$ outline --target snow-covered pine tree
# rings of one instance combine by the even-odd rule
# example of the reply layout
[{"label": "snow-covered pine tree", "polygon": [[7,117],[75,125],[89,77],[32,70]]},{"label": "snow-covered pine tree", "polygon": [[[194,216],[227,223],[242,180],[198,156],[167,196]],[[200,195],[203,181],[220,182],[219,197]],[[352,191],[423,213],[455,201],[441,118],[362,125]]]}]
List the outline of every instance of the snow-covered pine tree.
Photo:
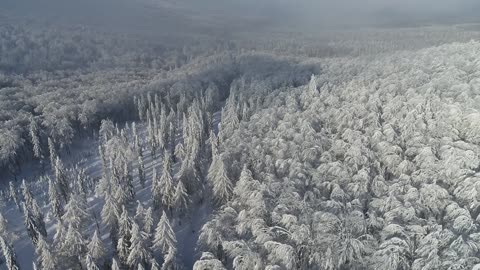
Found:
[{"label": "snow-covered pine tree", "polygon": [[138,155],[138,175],[140,183],[143,188],[145,187],[146,177],[145,173],[145,169],[143,157],[142,155]]},{"label": "snow-covered pine tree", "polygon": [[41,142],[40,131],[36,119],[32,116],[31,115],[30,120],[29,133],[33,148],[34,157],[40,160],[40,161],[43,165],[43,160],[44,156],[43,155],[43,151],[41,146]]},{"label": "snow-covered pine tree", "polygon": [[167,114],[164,106],[162,106],[160,115],[158,135],[158,143],[160,148],[162,149],[166,149],[168,142],[169,138],[169,129],[168,131],[169,126],[167,118]]},{"label": "snow-covered pine tree", "polygon": [[123,264],[127,264],[128,254],[129,256],[131,244],[130,240],[131,236],[131,232],[132,222],[129,216],[128,217],[128,212],[124,205],[123,207],[122,205],[122,211],[121,215],[119,219],[119,229],[118,234],[117,253],[119,257],[119,258]]},{"label": "snow-covered pine tree", "polygon": [[34,245],[36,245],[38,240],[39,235],[47,236],[44,220],[43,222],[43,216],[40,212],[37,203],[33,198],[31,209],[23,202],[24,223],[28,233]]},{"label": "snow-covered pine tree", "polygon": [[155,190],[156,193],[154,194],[155,202],[154,202],[157,207],[161,206],[165,209],[171,210],[173,206],[174,198],[175,188],[173,184],[173,178],[171,174],[171,166],[170,162],[171,162],[169,153],[166,151],[163,160],[163,166],[162,175],[159,181],[159,184],[160,190]]},{"label": "snow-covered pine tree", "polygon": [[157,146],[156,133],[158,132],[155,132],[153,122],[149,117],[148,120],[148,124],[147,128],[148,134],[148,142],[150,146],[151,150],[151,154],[154,159],[156,155]]},{"label": "snow-covered pine tree", "polygon": [[203,252],[201,258],[195,262],[194,267],[193,265],[193,270],[202,270],[206,269],[213,270],[226,270],[221,261],[216,258],[212,253],[208,252]]},{"label": "snow-covered pine tree", "polygon": [[70,190],[69,182],[68,180],[66,171],[62,161],[61,161],[59,157],[57,157],[55,161],[55,181],[58,185],[58,189],[65,202],[69,202]]},{"label": "snow-covered pine tree", "polygon": [[112,258],[111,270],[121,270],[119,264],[115,258]]},{"label": "snow-covered pine tree", "polygon": [[231,181],[228,177],[225,170],[224,165],[223,159],[219,156],[214,156],[210,167],[208,173],[207,177],[213,189],[213,194],[217,203],[222,204],[228,201],[232,194],[233,189],[233,185]]},{"label": "snow-covered pine tree", "polygon": [[87,246],[87,253],[94,261],[98,263],[101,259],[103,259],[106,254],[106,250],[102,241],[98,235],[98,230],[95,230],[95,231],[90,241]]},{"label": "snow-covered pine tree", "polygon": [[142,227],[143,222],[145,213],[145,210],[143,206],[143,203],[137,200],[137,206],[136,211],[134,217],[135,223],[136,221],[138,225]]},{"label": "snow-covered pine tree", "polygon": [[145,266],[150,256],[148,249],[145,244],[145,236],[140,229],[136,222],[132,222],[132,228],[130,234],[131,233],[129,254],[127,260],[127,264],[132,268],[140,264]]},{"label": "snow-covered pine tree", "polygon": [[[0,235],[4,236],[8,235],[7,229],[8,230],[7,226],[7,222],[2,213],[0,213]],[[8,240],[10,239],[5,239]]]},{"label": "snow-covered pine tree", "polygon": [[100,270],[100,269],[95,262],[91,255],[87,253],[87,255],[85,257],[85,262],[86,270]]},{"label": "snow-covered pine tree", "polygon": [[179,265],[177,261],[176,252],[176,248],[169,248],[168,252],[164,257],[164,261],[162,265],[162,270],[174,270],[178,269]]},{"label": "snow-covered pine tree", "polygon": [[63,213],[63,209],[60,199],[61,201],[60,196],[57,190],[57,186],[54,182],[49,176],[48,179],[48,194],[51,210],[54,216],[58,219],[62,218]]},{"label": "snow-covered pine tree", "polygon": [[58,156],[57,154],[55,145],[53,139],[49,137],[47,141],[48,141],[49,154],[50,162],[50,164],[53,172],[55,170],[56,162],[56,160]]},{"label": "snow-covered pine tree", "polygon": [[105,202],[102,209],[101,213],[102,223],[108,226],[110,230],[110,235],[114,237],[117,233],[118,229],[118,220],[120,215],[119,210],[112,196],[108,193],[106,194],[105,195]]},{"label": "snow-covered pine tree", "polygon": [[129,165],[127,161],[125,161],[123,165],[123,179],[125,179],[125,188],[127,191],[128,196],[127,201],[128,202],[133,202],[135,198],[135,190],[133,182],[133,176],[131,175]]},{"label": "snow-covered pine tree", "polygon": [[58,266],[57,263],[57,257],[53,253],[51,249],[49,244],[46,241],[44,237],[40,235],[37,243],[36,250],[38,264],[42,270],[56,270]]},{"label": "snow-covered pine tree", "polygon": [[0,243],[5,261],[5,264],[7,268],[7,270],[19,270],[20,268],[18,264],[15,252],[10,244],[9,245],[3,237],[4,236],[0,236]]},{"label": "snow-covered pine tree", "polygon": [[160,270],[160,266],[159,265],[155,259],[156,258],[152,258],[150,261],[150,270]]},{"label": "snow-covered pine tree", "polygon": [[176,211],[177,213],[182,214],[188,207],[188,205],[190,201],[188,196],[187,191],[181,179],[180,178],[175,189],[175,191],[173,201],[173,207]]},{"label": "snow-covered pine tree", "polygon": [[77,193],[73,193],[65,207],[65,212],[62,217],[62,221],[69,225],[73,225],[74,228],[81,230],[86,223],[87,220],[90,215],[87,211],[87,204],[85,198]]},{"label": "snow-covered pine tree", "polygon": [[146,234],[149,235],[151,234],[154,224],[153,216],[153,212],[152,207],[149,207],[145,212],[144,216],[143,217],[143,229]]},{"label": "snow-covered pine tree", "polygon": [[64,238],[66,233],[66,229],[64,224],[61,220],[57,220],[56,226],[56,230],[53,239],[53,247],[58,248],[60,247]]},{"label": "snow-covered pine tree", "polygon": [[165,211],[164,211],[157,225],[155,232],[152,249],[156,251],[163,255],[167,254],[170,248],[176,249],[176,245],[177,243],[175,234],[171,226]]},{"label": "snow-covered pine tree", "polygon": [[83,255],[86,249],[84,240],[79,230],[70,223],[61,243],[60,252],[65,256],[77,260],[79,256]]},{"label": "snow-covered pine tree", "polygon": [[11,181],[9,181],[9,196],[11,200],[13,200],[18,209],[21,210],[20,204],[17,192],[13,182]]}]

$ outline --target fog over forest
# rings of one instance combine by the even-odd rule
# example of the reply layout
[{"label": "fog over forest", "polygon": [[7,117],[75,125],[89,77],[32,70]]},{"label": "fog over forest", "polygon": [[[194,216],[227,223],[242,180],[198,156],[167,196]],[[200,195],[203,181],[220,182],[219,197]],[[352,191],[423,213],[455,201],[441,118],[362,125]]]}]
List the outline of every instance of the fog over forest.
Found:
[{"label": "fog over forest", "polygon": [[0,0],[0,270],[313,270],[480,270],[480,15],[479,0],[50,0]]}]

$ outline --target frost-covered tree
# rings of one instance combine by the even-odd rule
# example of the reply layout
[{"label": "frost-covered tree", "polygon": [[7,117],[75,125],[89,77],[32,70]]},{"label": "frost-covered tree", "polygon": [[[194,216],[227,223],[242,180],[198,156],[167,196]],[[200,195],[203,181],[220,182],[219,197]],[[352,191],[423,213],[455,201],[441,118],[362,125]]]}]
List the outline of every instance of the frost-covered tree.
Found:
[{"label": "frost-covered tree", "polygon": [[171,167],[170,162],[171,162],[169,153],[166,152],[163,159],[163,164],[162,175],[155,186],[155,189],[153,190],[154,204],[157,208],[164,207],[164,209],[172,209],[173,205],[174,199],[175,188],[173,184],[173,178],[171,174]]},{"label": "frost-covered tree", "polygon": [[16,255],[11,245],[8,244],[5,239],[1,236],[0,237],[0,243],[5,261],[5,263],[7,270],[19,270],[20,268],[17,261]]},{"label": "frost-covered tree", "polygon": [[50,164],[52,168],[52,170],[54,170],[56,165],[56,161],[58,156],[56,150],[55,144],[51,137],[49,137],[47,141],[48,141],[49,155],[50,160]]},{"label": "frost-covered tree", "polygon": [[130,243],[131,236],[131,232],[132,222],[128,214],[127,210],[124,205],[122,208],[122,212],[118,221],[119,226],[118,235],[118,241],[116,247],[117,253],[120,259],[123,264],[127,264],[127,260],[130,252],[131,242]]},{"label": "frost-covered tree", "polygon": [[57,190],[57,186],[51,178],[48,178],[48,194],[51,210],[53,214],[57,219],[62,217],[63,213],[63,208],[61,203],[61,199],[58,191]]},{"label": "frost-covered tree", "polygon": [[65,168],[62,161],[61,161],[59,157],[57,157],[54,164],[55,171],[54,176],[55,174],[55,181],[58,186],[58,190],[59,190],[61,195],[65,202],[69,202],[70,191],[70,187],[69,182]]},{"label": "frost-covered tree", "polygon": [[144,187],[145,187],[146,176],[145,175],[145,168],[144,164],[143,157],[144,156],[140,155],[138,157],[138,174],[139,180],[143,188]]},{"label": "frost-covered tree", "polygon": [[116,259],[114,258],[112,258],[111,269],[112,270],[120,270],[120,266]]},{"label": "frost-covered tree", "polygon": [[160,267],[156,260],[153,257],[150,261],[150,270],[160,270]]},{"label": "frost-covered tree", "polygon": [[150,235],[153,229],[154,224],[153,213],[152,207],[149,207],[145,212],[144,216],[143,217],[143,231],[148,235]]},{"label": "frost-covered tree", "polygon": [[44,157],[41,142],[40,132],[38,124],[35,118],[31,116],[30,121],[30,126],[29,133],[33,148],[33,151],[34,157],[40,160],[40,162],[43,162]]},{"label": "frost-covered tree", "polygon": [[57,258],[50,247],[50,246],[46,241],[44,237],[40,236],[36,247],[37,260],[38,264],[41,268],[42,269],[49,270],[53,270],[57,269],[58,265]]},{"label": "frost-covered tree", "polygon": [[146,242],[144,233],[140,229],[138,225],[134,221],[132,224],[130,243],[131,243],[129,254],[127,260],[127,264],[131,267],[139,265],[146,265],[150,256],[148,249],[146,246]]},{"label": "frost-covered tree", "polygon": [[158,223],[156,228],[153,242],[152,249],[158,252],[163,255],[167,254],[171,247],[174,251],[176,248],[177,243],[175,234],[171,226],[165,211],[164,211]]},{"label": "frost-covered tree", "polygon": [[96,230],[87,246],[87,253],[93,260],[97,262],[103,258],[106,254],[106,250],[102,241],[98,235],[98,231]]},{"label": "frost-covered tree", "polygon": [[100,270],[100,269],[95,262],[91,255],[87,253],[86,258],[85,256],[85,261],[86,269],[89,270]]},{"label": "frost-covered tree", "polygon": [[196,261],[193,267],[194,270],[202,270],[206,269],[217,270],[224,270],[226,269],[223,265],[221,261],[216,258],[212,254],[208,252],[204,252],[199,260]]},{"label": "frost-covered tree", "polygon": [[213,194],[216,201],[221,204],[227,202],[231,197],[233,189],[233,185],[226,173],[223,160],[220,156],[214,156],[210,167],[208,173],[208,179],[213,189]]},{"label": "frost-covered tree", "polygon": [[186,188],[185,187],[182,180],[179,180],[175,189],[173,200],[174,210],[175,208],[176,212],[181,213],[187,209],[190,200],[189,199]]},{"label": "frost-covered tree", "polygon": [[18,209],[21,209],[19,199],[17,193],[17,191],[15,187],[13,182],[11,180],[9,183],[9,196],[11,200],[13,200]]},{"label": "frost-covered tree", "polygon": [[72,226],[77,229],[82,229],[86,224],[90,215],[87,211],[87,204],[85,198],[79,194],[75,193],[71,197],[65,207],[65,212],[62,217],[62,221],[63,221],[67,224]]}]

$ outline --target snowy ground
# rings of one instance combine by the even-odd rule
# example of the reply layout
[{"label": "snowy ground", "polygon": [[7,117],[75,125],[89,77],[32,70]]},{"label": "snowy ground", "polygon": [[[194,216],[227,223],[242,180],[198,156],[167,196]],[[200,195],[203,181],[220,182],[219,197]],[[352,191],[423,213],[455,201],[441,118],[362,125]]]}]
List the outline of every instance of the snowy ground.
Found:
[{"label": "snowy ground", "polygon": [[[181,220],[170,220],[176,233],[179,259],[187,269],[192,269],[194,262],[199,256],[196,250],[196,244],[200,230],[211,214],[213,208],[209,201],[202,203],[194,202],[189,213]],[[13,202],[6,202],[1,210],[8,223],[8,229],[16,234],[17,238],[14,242],[14,246],[20,266],[22,270],[30,270],[35,257],[34,248],[23,223],[23,215]],[[64,152],[59,155],[67,168],[77,163],[86,170],[88,176],[98,180],[101,176],[101,162],[98,150],[99,140],[90,138],[77,141],[71,148],[70,155]],[[49,210],[47,195],[48,185],[37,181],[38,177],[42,174],[40,165],[34,161],[24,166],[23,172],[17,178],[24,179],[31,185],[31,189],[40,206],[44,210],[45,220],[47,226],[48,238],[52,242],[55,231],[55,222],[47,214]],[[156,166],[157,173],[161,174],[161,166],[162,162],[160,157],[153,159],[148,146],[145,145],[147,133],[146,128],[142,125],[138,125],[139,132],[144,142],[145,171],[147,178],[146,187],[142,188],[138,180],[135,181],[136,200],[141,201],[146,210],[151,204],[151,188],[153,167]],[[89,204],[92,220],[89,230],[94,231],[96,227],[94,216],[100,219],[100,213],[104,203],[102,198],[97,198],[92,193],[87,200]],[[112,251],[108,230],[105,226],[101,226],[101,236],[106,247]],[[218,125],[221,113],[217,112],[214,116],[214,126]],[[51,174],[49,166],[46,166],[47,173]],[[6,269],[4,265],[0,265],[0,270]],[[16,183],[17,187],[21,184],[19,179]],[[135,211],[136,203],[131,210]],[[156,213],[155,220],[160,218]],[[182,134],[177,134],[179,140]],[[5,185],[3,191],[7,190]]]}]

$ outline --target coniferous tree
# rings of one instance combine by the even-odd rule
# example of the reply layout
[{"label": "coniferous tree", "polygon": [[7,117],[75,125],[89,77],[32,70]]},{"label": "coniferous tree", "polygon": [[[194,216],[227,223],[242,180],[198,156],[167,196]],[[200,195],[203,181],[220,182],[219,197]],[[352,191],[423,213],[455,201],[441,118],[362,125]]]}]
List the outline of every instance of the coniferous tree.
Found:
[{"label": "coniferous tree", "polygon": [[102,223],[108,226],[110,231],[110,236],[112,239],[113,244],[116,246],[116,242],[118,230],[118,220],[120,215],[119,210],[111,195],[107,193],[105,197],[105,202],[102,209],[101,213]]},{"label": "coniferous tree", "polygon": [[175,189],[175,191],[173,201],[174,208],[175,208],[177,212],[181,213],[187,209],[189,203],[189,199],[186,188],[185,187],[182,180],[179,180]]},{"label": "coniferous tree", "polygon": [[40,236],[39,237],[37,244],[36,249],[38,264],[40,265],[41,269],[48,270],[56,270],[58,266],[57,262],[57,258],[53,253],[49,245],[46,241],[44,237]]},{"label": "coniferous tree", "polygon": [[106,250],[104,246],[102,241],[98,235],[98,231],[96,229],[90,241],[87,246],[87,253],[95,262],[99,262],[106,254]]},{"label": "coniferous tree", "polygon": [[138,170],[139,180],[142,187],[145,188],[146,177],[145,173],[145,169],[143,157],[144,156],[140,155],[138,157]]},{"label": "coniferous tree", "polygon": [[11,180],[9,183],[9,195],[11,199],[12,199],[19,210],[21,209],[20,205],[19,200],[16,189],[13,182]]},{"label": "coniferous tree", "polygon": [[[0,235],[6,236],[8,234],[7,231],[7,222],[2,213],[0,213]],[[8,240],[7,238],[6,240]]]},{"label": "coniferous tree", "polygon": [[135,198],[135,191],[133,182],[133,178],[131,174],[130,175],[130,170],[128,164],[128,162],[124,162],[123,171],[123,179],[125,179],[125,189],[126,187],[128,197],[126,201],[129,202],[133,202],[133,201]]},{"label": "coniferous tree", "polygon": [[86,269],[89,270],[100,270],[100,269],[95,262],[91,255],[87,253],[86,258],[85,256],[85,261]]},{"label": "coniferous tree", "polygon": [[166,152],[163,159],[163,166],[162,175],[160,179],[154,194],[154,203],[157,207],[162,206],[166,209],[172,209],[174,200],[174,196],[175,188],[173,184],[173,178],[171,174],[170,155]]},{"label": "coniferous tree", "polygon": [[147,247],[145,245],[145,235],[141,231],[138,225],[133,221],[131,230],[130,247],[129,254],[127,260],[127,264],[132,268],[137,265],[142,264],[140,265],[144,265],[148,262],[149,254]]},{"label": "coniferous tree", "polygon": [[57,220],[56,229],[53,239],[53,247],[58,248],[60,247],[64,238],[66,233],[66,229],[64,224],[61,220]]},{"label": "coniferous tree", "polygon": [[152,207],[149,207],[145,212],[144,216],[143,217],[143,231],[148,235],[150,235],[153,229],[154,223],[153,216],[153,212]]},{"label": "coniferous tree", "polygon": [[63,255],[76,261],[78,261],[78,257],[85,253],[85,245],[84,240],[80,232],[77,228],[70,223],[61,243],[60,251]]},{"label": "coniferous tree", "polygon": [[58,189],[65,202],[69,202],[70,189],[69,182],[67,176],[67,174],[62,161],[61,161],[59,157],[57,157],[55,161],[55,181],[58,185]]},{"label": "coniferous tree", "polygon": [[62,219],[66,224],[71,225],[76,229],[82,229],[86,222],[90,214],[87,211],[87,205],[85,200],[83,196],[79,195],[78,193],[74,193],[70,198],[70,199],[65,207],[65,212],[62,217]]},{"label": "coniferous tree", "polygon": [[30,138],[32,143],[34,156],[35,158],[39,159],[43,168],[43,159],[44,157],[41,145],[41,142],[40,133],[37,121],[32,116],[30,119],[30,131],[29,129]]},{"label": "coniferous tree", "polygon": [[59,194],[57,190],[57,186],[50,177],[49,179],[48,177],[48,195],[51,207],[51,210],[56,218],[59,219],[62,217],[63,213],[63,209],[60,200]]},{"label": "coniferous tree", "polygon": [[114,258],[112,258],[112,261],[111,270],[121,270],[119,265],[116,259]]},{"label": "coniferous tree", "polygon": [[153,257],[150,261],[150,266],[151,264],[150,270],[160,270],[160,267],[156,260]]},{"label": "coniferous tree", "polygon": [[50,164],[53,172],[55,170],[56,162],[58,156],[57,155],[57,154],[54,142],[53,142],[52,138],[49,137],[48,140],[48,144],[49,152]]},{"label": "coniferous tree", "polygon": [[163,213],[157,225],[155,232],[152,248],[156,251],[163,255],[167,254],[171,247],[174,251],[176,248],[176,239],[175,234],[171,226],[165,211]]},{"label": "coniferous tree", "polygon": [[218,156],[214,156],[207,176],[213,189],[213,194],[217,203],[221,204],[227,202],[230,198],[232,194],[233,189],[233,185],[231,181],[228,177],[225,170],[224,165],[222,158]]},{"label": "coniferous tree", "polygon": [[0,237],[0,243],[5,261],[6,266],[8,270],[19,270],[20,268],[17,261],[15,252],[14,251],[11,245],[8,244],[5,239],[1,236]]},{"label": "coniferous tree", "polygon": [[127,261],[130,250],[131,244],[130,240],[131,238],[131,232],[132,222],[125,207],[126,206],[122,206],[122,212],[118,222],[119,222],[119,230],[118,234],[117,253],[119,257],[119,258],[123,264],[127,264]]}]

